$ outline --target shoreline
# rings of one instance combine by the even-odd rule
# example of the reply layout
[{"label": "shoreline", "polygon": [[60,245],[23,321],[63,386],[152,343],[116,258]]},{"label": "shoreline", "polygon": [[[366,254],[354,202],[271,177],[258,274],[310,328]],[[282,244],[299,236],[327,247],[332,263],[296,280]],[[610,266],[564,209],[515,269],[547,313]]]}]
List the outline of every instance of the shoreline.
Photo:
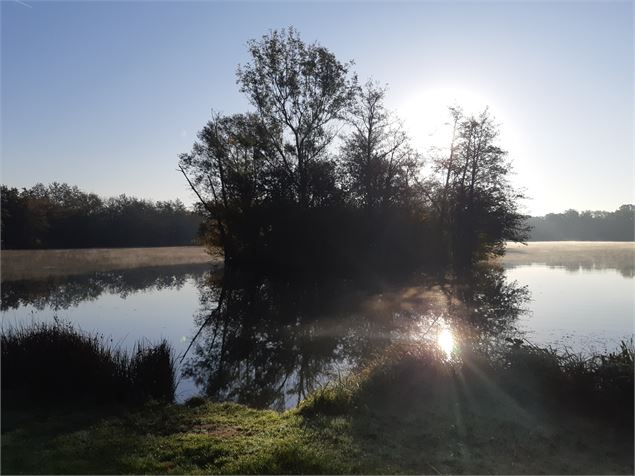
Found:
[{"label": "shoreline", "polygon": [[[298,407],[281,412],[195,397],[183,404],[149,402],[142,406],[95,407],[75,406],[56,408],[27,407],[13,411],[3,410],[3,469],[8,473],[89,474],[97,471],[114,474],[581,474],[633,474],[632,420],[624,393],[615,386],[605,390],[587,387],[589,373],[571,360],[554,372],[557,356],[538,347],[510,347],[511,368],[497,366],[473,353],[466,364],[443,362],[420,348],[402,349],[341,380],[310,392]],[[613,361],[608,366],[632,365],[632,353],[630,363]],[[571,405],[571,396],[581,391],[583,395]]]},{"label": "shoreline", "polygon": [[[172,247],[88,248],[84,249],[0,250],[0,280],[5,281],[15,281],[77,275],[98,272],[139,268],[208,263],[215,267],[222,266],[223,262],[221,249],[210,254],[204,246],[178,246]],[[518,265],[539,260],[548,265],[565,265],[584,257],[586,251],[592,250],[596,252],[605,249],[602,261],[616,262],[622,265],[629,264],[628,268],[635,268],[635,242],[577,241],[533,241],[526,244],[516,243],[507,243],[505,256],[495,257],[493,261],[506,265]],[[624,263],[624,252],[630,252],[634,255],[630,263]]]}]

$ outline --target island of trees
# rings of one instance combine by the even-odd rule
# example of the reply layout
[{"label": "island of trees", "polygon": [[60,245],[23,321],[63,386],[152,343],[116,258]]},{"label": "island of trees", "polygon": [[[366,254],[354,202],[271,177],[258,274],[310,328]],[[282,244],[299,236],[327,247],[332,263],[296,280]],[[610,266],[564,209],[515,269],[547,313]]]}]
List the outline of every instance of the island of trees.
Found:
[{"label": "island of trees", "polygon": [[238,68],[237,81],[253,108],[249,113],[226,115],[216,113],[200,132],[191,151],[180,156],[180,169],[200,201],[200,208],[209,219],[216,238],[224,250],[226,263],[287,270],[316,269],[407,269],[414,265],[469,265],[488,254],[503,252],[505,242],[526,240],[525,217],[518,211],[517,202],[521,195],[511,187],[507,179],[511,169],[507,153],[497,144],[498,129],[487,109],[477,116],[466,115],[457,107],[449,110],[453,128],[446,152],[424,163],[423,156],[413,147],[398,118],[385,107],[386,88],[371,80],[360,86],[351,64],[339,61],[331,51],[316,43],[306,44],[293,28],[272,32],[248,44],[250,60]]},{"label": "island of trees", "polygon": [[283,270],[319,269],[366,270],[406,269],[415,266],[468,266],[488,255],[503,253],[506,241],[581,240],[634,241],[634,205],[624,205],[614,212],[573,211],[530,218],[519,213],[518,202],[523,196],[508,184],[511,167],[507,152],[498,144],[498,127],[488,110],[474,116],[464,114],[459,107],[450,107],[448,119],[451,126],[446,150],[425,156],[414,148],[398,117],[385,107],[387,88],[371,80],[360,85],[350,63],[342,63],[324,46],[304,43],[296,30],[274,31],[248,44],[250,60],[237,71],[237,83],[253,107],[249,113],[227,115],[215,113],[201,131],[191,151],[180,156],[179,167],[199,202],[189,211],[180,200],[157,202],[122,195],[107,199],[66,184],[37,185],[20,190],[2,185],[2,248],[66,248],[187,245],[204,242],[222,248],[227,263]]}]

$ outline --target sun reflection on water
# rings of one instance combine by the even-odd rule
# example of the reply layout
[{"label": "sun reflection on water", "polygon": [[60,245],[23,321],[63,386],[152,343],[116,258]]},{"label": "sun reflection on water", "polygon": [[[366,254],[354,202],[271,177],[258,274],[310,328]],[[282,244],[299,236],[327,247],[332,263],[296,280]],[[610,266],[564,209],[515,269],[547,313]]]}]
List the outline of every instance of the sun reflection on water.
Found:
[{"label": "sun reflection on water", "polygon": [[448,328],[443,328],[439,333],[437,337],[437,343],[440,349],[446,354],[446,358],[450,358],[455,347],[454,338],[452,331]]}]

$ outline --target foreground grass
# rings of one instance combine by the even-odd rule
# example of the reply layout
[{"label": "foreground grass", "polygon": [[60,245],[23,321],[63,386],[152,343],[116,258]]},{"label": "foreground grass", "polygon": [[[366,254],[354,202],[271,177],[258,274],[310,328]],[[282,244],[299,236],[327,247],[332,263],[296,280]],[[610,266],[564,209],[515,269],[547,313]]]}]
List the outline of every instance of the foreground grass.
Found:
[{"label": "foreground grass", "polygon": [[[345,436],[332,435],[343,443],[343,448],[330,441],[321,441],[320,432],[307,426],[297,411],[282,413],[250,409],[236,404],[204,403],[196,407],[150,404],[135,413],[116,416],[85,426],[81,424],[83,416],[71,413],[28,423],[19,422],[20,428],[9,431],[2,437],[2,473],[73,473],[77,474],[112,473],[322,473],[354,472],[359,469],[342,450],[351,445]],[[72,429],[64,421],[76,422]]]},{"label": "foreground grass", "polygon": [[[92,411],[71,410],[54,415],[3,413],[2,473],[236,473],[241,474],[336,473],[603,474],[633,474],[632,392],[630,402],[610,401],[615,390],[599,388],[595,394],[584,395],[583,385],[577,382],[587,373],[577,364],[579,374],[561,381],[557,389],[550,382],[560,371],[553,368],[554,356],[536,349],[516,348],[504,367],[496,368],[474,356],[460,365],[443,363],[417,351],[399,351],[347,380],[329,386],[311,395],[299,408],[282,413],[251,409],[240,405],[193,400],[187,405],[148,404],[130,413],[110,408],[111,416],[104,417]],[[604,383],[608,374],[597,366],[593,373],[599,372]]]}]

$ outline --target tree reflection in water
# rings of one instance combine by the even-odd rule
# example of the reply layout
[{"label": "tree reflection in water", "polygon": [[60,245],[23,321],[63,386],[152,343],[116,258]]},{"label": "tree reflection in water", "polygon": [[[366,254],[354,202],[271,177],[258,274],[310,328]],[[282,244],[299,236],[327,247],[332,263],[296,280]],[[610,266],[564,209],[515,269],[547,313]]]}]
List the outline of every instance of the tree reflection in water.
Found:
[{"label": "tree reflection in water", "polygon": [[479,267],[466,276],[441,281],[423,277],[404,279],[388,284],[360,285],[358,281],[306,279],[283,280],[229,273],[221,278],[212,277],[200,285],[200,309],[194,322],[201,327],[183,366],[183,375],[194,380],[205,395],[217,400],[230,400],[254,406],[281,409],[293,407],[315,388],[362,366],[392,346],[421,339],[436,339],[441,328],[450,329],[455,347],[476,346],[493,351],[498,342],[518,333],[514,325],[528,298],[528,290],[507,281],[500,267]]},{"label": "tree reflection in water", "polygon": [[42,279],[10,281],[3,281],[1,289],[0,310],[4,311],[30,305],[39,311],[49,307],[54,310],[68,309],[86,301],[94,301],[104,294],[115,294],[124,299],[132,294],[153,289],[158,291],[164,289],[180,289],[190,279],[200,280],[211,271],[207,263],[191,264],[128,269],[122,270],[104,271],[87,274],[67,276],[59,276]]}]

